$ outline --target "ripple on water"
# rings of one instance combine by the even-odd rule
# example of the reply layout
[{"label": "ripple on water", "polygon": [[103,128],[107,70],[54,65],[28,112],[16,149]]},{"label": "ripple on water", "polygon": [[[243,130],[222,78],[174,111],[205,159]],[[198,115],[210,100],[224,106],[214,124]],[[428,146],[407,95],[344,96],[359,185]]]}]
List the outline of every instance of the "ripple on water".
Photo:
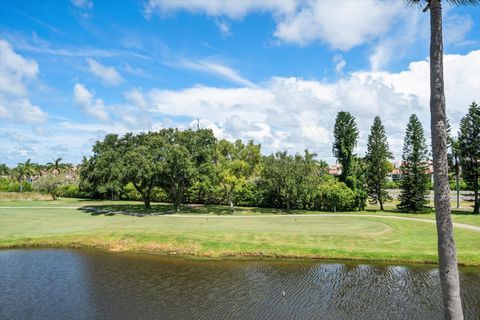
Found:
[{"label": "ripple on water", "polygon": [[[12,250],[0,252],[0,319],[209,319],[433,319],[442,317],[441,295],[437,269],[429,266],[397,266],[295,261],[202,261],[141,255],[103,253],[92,251],[55,250]],[[480,319],[480,269],[461,269],[462,292],[466,319]]]}]

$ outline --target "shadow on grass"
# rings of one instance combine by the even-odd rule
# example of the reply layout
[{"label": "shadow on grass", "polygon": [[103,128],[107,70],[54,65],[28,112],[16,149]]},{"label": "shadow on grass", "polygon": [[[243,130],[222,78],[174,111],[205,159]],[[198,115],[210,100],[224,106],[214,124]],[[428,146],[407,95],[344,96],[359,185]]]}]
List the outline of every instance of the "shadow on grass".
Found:
[{"label": "shadow on grass", "polygon": [[[250,207],[235,207],[235,211],[233,213],[228,206],[218,205],[188,204],[182,206],[180,212],[175,212],[173,205],[165,203],[156,203],[152,204],[150,209],[145,209],[144,205],[140,203],[136,204],[115,204],[109,203],[107,204],[92,204],[78,208],[78,210],[89,213],[93,216],[101,215],[110,216],[121,214],[140,217],[158,215],[181,214],[215,215],[242,215],[265,214],[277,214],[281,215],[290,214],[308,213],[307,211],[301,210],[290,210],[270,208]],[[315,211],[309,211],[313,213]]]}]

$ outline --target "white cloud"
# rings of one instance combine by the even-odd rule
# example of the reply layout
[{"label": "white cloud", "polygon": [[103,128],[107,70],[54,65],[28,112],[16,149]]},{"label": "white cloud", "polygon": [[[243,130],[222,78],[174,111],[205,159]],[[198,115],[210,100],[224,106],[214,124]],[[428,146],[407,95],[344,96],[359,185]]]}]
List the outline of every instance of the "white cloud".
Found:
[{"label": "white cloud", "polygon": [[337,75],[338,75],[342,74],[344,67],[345,69],[346,63],[346,62],[341,54],[337,54],[333,57],[332,62],[335,63],[335,71]]},{"label": "white cloud", "polygon": [[247,79],[240,75],[238,71],[235,70],[230,67],[220,63],[206,60],[196,61],[192,61],[184,59],[174,63],[166,63],[172,67],[176,67],[199,71],[215,75],[222,78],[234,83],[242,85],[251,87],[255,87],[256,85]]},{"label": "white cloud", "polygon": [[196,13],[204,13],[211,16],[224,16],[229,18],[238,19],[242,18],[250,12],[263,12],[270,11],[277,13],[293,12],[296,7],[296,0],[264,0],[260,1],[256,0],[228,1],[222,0],[149,0],[146,4],[144,10],[145,15],[149,17],[157,12],[162,15],[181,10]]},{"label": "white cloud", "polygon": [[74,101],[85,110],[86,113],[102,121],[108,121],[109,117],[106,111],[105,105],[102,99],[95,99],[93,94],[84,86],[82,84],[76,83],[74,87]]},{"label": "white cloud", "polygon": [[[197,86],[176,90],[154,89],[145,91],[134,89],[124,92],[125,104],[108,106],[80,83],[74,84],[74,101],[89,114],[105,122],[99,123],[60,123],[59,129],[76,132],[73,145],[69,143],[66,136],[37,137],[38,141],[51,141],[52,145],[66,143],[74,154],[86,154],[95,140],[110,132],[119,133],[173,127],[185,128],[196,124],[196,119],[200,118],[200,126],[211,128],[218,138],[237,139],[253,139],[262,144],[263,152],[272,152],[285,149],[291,152],[301,152],[306,148],[318,153],[319,157],[328,161],[334,161],[331,151],[333,125],[337,112],[343,110],[351,112],[356,118],[361,135],[357,151],[360,155],[364,154],[367,138],[374,116],[379,114],[385,126],[391,148],[397,159],[400,157],[404,132],[410,114],[416,113],[422,122],[428,139],[429,131],[429,65],[427,59],[411,62],[407,69],[397,72],[377,71],[360,71],[347,74],[337,81],[329,83],[292,77],[288,78],[274,77],[259,86],[247,86],[228,88]],[[464,55],[445,55],[444,62],[447,111],[452,125],[455,129],[472,100],[480,100],[480,64],[480,49]],[[20,142],[17,147],[8,147],[17,157],[47,152]],[[7,118],[11,111],[5,104],[0,103],[0,117]],[[24,100],[24,105],[15,106],[19,110],[33,108]]]},{"label": "white cloud", "polygon": [[7,41],[0,39],[0,119],[10,122],[23,123],[41,123],[47,121],[47,114],[38,106],[32,104],[28,98],[28,94],[27,81],[36,79],[39,72],[38,64],[33,60],[26,59],[21,55],[15,52],[11,45]]},{"label": "white cloud", "polygon": [[0,94],[0,118],[12,122],[18,122],[36,124],[45,122],[47,119],[47,114],[38,106],[32,105],[29,99],[25,98],[7,98]]},{"label": "white cloud", "polygon": [[[297,44],[303,46],[315,41],[319,41],[327,44],[333,49],[348,50],[353,47],[379,37],[388,31],[392,23],[404,7],[402,1],[356,0],[333,0],[311,1],[279,0],[265,0],[261,1],[253,0],[234,1],[214,0],[149,0],[144,7],[144,13],[148,17],[156,13],[164,15],[178,11],[185,11],[197,14],[204,14],[219,18],[240,19],[252,12],[271,12],[276,22],[276,29],[273,34],[280,42]],[[215,20],[222,33],[231,32],[228,24],[223,20]]]},{"label": "white cloud", "polygon": [[114,86],[118,85],[124,81],[120,74],[116,70],[116,69],[112,67],[108,67],[101,64],[94,59],[88,58],[87,61],[89,65],[90,72],[101,79],[105,85],[110,86]]},{"label": "white cloud", "polygon": [[92,9],[93,7],[93,2],[90,0],[71,0],[71,3],[76,7],[80,9]]},{"label": "white cloud", "polygon": [[0,39],[0,92],[2,92],[19,96],[23,96],[27,95],[27,91],[25,81],[35,79],[39,71],[38,65],[35,61],[26,59],[14,51],[12,47],[7,41]]},{"label": "white cloud", "polygon": [[221,33],[223,37],[227,37],[231,35],[230,28],[230,26],[228,22],[222,19],[217,19],[216,22],[215,22]]},{"label": "white cloud", "polygon": [[443,30],[444,34],[444,42],[446,46],[450,45],[457,46],[465,45],[471,43],[466,40],[466,36],[474,26],[474,22],[470,15],[449,15],[445,18]]},{"label": "white cloud", "polygon": [[360,1],[356,0],[344,0],[342,1],[313,1],[309,2],[293,15],[289,16],[279,22],[274,34],[279,39],[287,43],[295,43],[303,46],[313,41],[320,41],[326,43],[333,49],[348,50],[353,47],[368,41],[383,34],[388,31],[392,21],[398,13],[402,6],[401,1],[393,2],[389,2],[369,0]]},{"label": "white cloud", "polygon": [[[317,81],[308,81],[298,78],[273,78],[261,87],[225,88],[198,86],[181,90],[164,90],[154,89],[144,93],[135,92],[142,100],[141,104],[145,104],[159,113],[168,116],[185,116],[193,119],[200,118],[201,125],[211,127],[221,138],[236,139],[255,139],[262,144],[267,152],[283,149],[300,152],[306,148],[312,149],[322,157],[331,160],[332,129],[337,112],[343,110],[351,112],[356,118],[361,134],[358,150],[360,154],[364,153],[367,138],[374,116],[379,115],[384,122],[392,149],[397,158],[400,156],[404,131],[410,114],[416,113],[423,123],[428,139],[429,129],[429,65],[427,59],[410,63],[408,70],[398,72],[363,71],[352,73],[334,83],[324,83]],[[480,73],[480,51],[473,51],[466,55],[445,55],[445,83],[448,114],[454,127],[465,113],[472,100],[479,100],[480,78],[474,76]]]}]

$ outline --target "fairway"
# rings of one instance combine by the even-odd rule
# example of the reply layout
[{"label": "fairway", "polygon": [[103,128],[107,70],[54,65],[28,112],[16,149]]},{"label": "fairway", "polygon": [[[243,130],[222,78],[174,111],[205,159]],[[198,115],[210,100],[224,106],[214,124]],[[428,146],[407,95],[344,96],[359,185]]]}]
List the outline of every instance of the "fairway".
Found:
[{"label": "fairway", "polygon": [[[29,208],[25,206],[12,207],[7,201],[0,204],[0,248],[25,247],[92,247],[118,251],[144,251],[162,254],[179,254],[203,257],[246,256],[321,258],[332,258],[416,262],[437,262],[435,224],[428,221],[413,221],[397,219],[391,216],[371,216],[359,214],[342,214],[336,217],[325,214],[295,215],[261,214],[253,215],[252,208],[247,215],[220,215],[206,214],[133,216],[121,214],[107,215],[90,213],[78,209],[78,204],[92,205],[97,203],[82,203],[73,201],[63,206],[52,208],[42,207],[45,203]],[[480,265],[480,232],[461,228],[454,228],[460,264]]]}]

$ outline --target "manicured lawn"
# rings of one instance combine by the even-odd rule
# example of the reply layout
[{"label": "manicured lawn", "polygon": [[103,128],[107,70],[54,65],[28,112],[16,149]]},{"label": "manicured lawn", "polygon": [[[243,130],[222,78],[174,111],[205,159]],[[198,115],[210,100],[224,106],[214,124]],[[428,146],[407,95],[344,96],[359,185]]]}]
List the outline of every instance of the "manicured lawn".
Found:
[{"label": "manicured lawn", "polygon": [[[25,246],[96,247],[112,250],[147,251],[151,252],[215,257],[226,256],[266,256],[332,258],[421,262],[436,262],[436,225],[427,222],[398,220],[387,217],[391,215],[429,219],[434,219],[434,214],[415,215],[396,213],[383,213],[384,217],[367,217],[379,212],[362,212],[360,217],[346,213],[335,217],[322,215],[317,212],[292,211],[288,212],[270,209],[250,208],[239,208],[233,216],[226,207],[214,206],[186,207],[184,215],[171,215],[171,205],[155,204],[152,211],[155,215],[132,216],[134,212],[145,213],[140,203],[132,202],[89,201],[69,199],[62,199],[57,201],[42,201],[0,202],[0,248],[21,247]],[[456,228],[455,233],[460,263],[480,266],[480,232]],[[454,215],[455,221],[480,225],[479,216],[467,215]],[[294,213],[311,213],[299,216]]]}]

